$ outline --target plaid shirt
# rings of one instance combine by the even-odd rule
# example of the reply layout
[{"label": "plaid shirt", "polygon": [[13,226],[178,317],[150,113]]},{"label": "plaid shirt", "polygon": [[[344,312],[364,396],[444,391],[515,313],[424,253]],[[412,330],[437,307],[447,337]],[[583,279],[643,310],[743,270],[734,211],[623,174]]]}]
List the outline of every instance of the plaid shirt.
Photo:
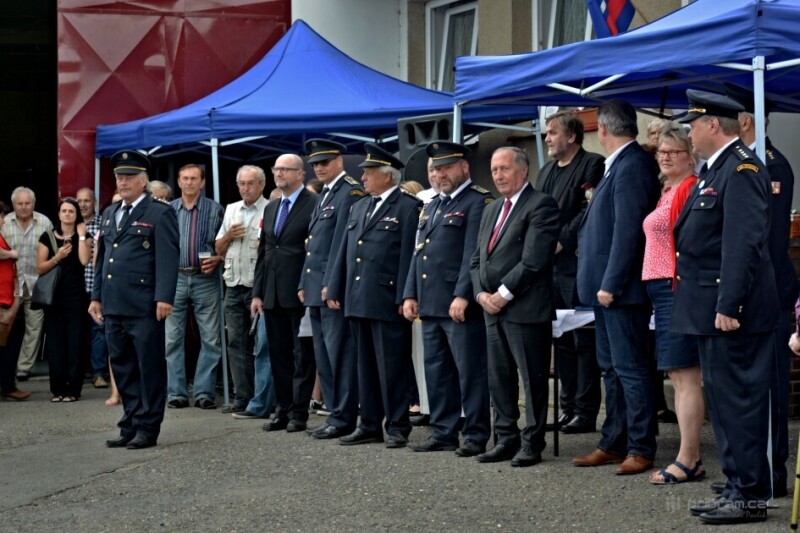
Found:
[{"label": "plaid shirt", "polygon": [[91,239],[91,252],[90,259],[85,268],[84,276],[87,293],[91,295],[94,283],[94,265],[93,259],[96,242],[95,238],[100,229],[102,217],[100,215],[96,215],[89,221],[85,221],[87,229],[87,238]]},{"label": "plaid shirt", "polygon": [[198,252],[208,252],[215,253],[215,238],[222,224],[224,211],[220,204],[204,196],[200,196],[194,207],[190,210],[186,210],[180,197],[169,203],[176,211],[179,226],[180,238],[180,268],[199,267]]},{"label": "plaid shirt", "polygon": [[2,229],[2,233],[11,248],[17,251],[19,255],[17,262],[17,271],[21,289],[25,283],[30,294],[38,278],[37,261],[38,246],[39,239],[44,232],[54,227],[48,218],[39,212],[33,212],[32,221],[24,231],[18,223],[16,213],[12,212],[5,217],[5,223]]}]

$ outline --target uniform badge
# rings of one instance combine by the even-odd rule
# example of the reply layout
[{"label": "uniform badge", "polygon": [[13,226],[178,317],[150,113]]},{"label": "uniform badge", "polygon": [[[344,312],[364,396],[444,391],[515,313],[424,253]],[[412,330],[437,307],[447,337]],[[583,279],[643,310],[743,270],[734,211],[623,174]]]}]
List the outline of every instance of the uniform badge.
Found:
[{"label": "uniform badge", "polygon": [[148,240],[144,240],[143,244],[142,245],[145,250],[148,250],[150,247],[151,246]]},{"label": "uniform badge", "polygon": [[705,181],[703,180],[698,184],[698,188],[702,189],[705,185]]},{"label": "uniform badge", "polygon": [[773,181],[771,182],[772,190],[772,194],[775,195],[779,195],[781,191],[781,182],[777,181]]},{"label": "uniform badge", "polygon": [[105,226],[109,226],[110,224],[110,219],[105,219],[104,224]]},{"label": "uniform badge", "polygon": [[749,163],[744,163],[737,166],[737,172],[741,172],[743,170],[750,170],[756,173],[760,172],[759,171],[758,167],[756,165]]}]

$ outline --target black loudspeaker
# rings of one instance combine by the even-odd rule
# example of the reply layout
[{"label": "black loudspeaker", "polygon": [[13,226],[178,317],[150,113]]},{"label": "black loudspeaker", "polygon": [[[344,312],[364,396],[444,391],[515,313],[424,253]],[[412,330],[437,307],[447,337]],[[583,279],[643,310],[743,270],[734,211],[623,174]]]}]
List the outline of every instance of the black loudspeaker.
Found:
[{"label": "black loudspeaker", "polygon": [[406,160],[403,170],[403,180],[408,181],[412,180],[421,183],[426,189],[431,187],[427,175],[427,165],[428,157],[425,150],[425,146],[415,149]]},{"label": "black loudspeaker", "polygon": [[453,113],[441,113],[407,118],[398,120],[398,131],[399,157],[404,163],[419,148],[435,140],[451,140],[453,132]]}]

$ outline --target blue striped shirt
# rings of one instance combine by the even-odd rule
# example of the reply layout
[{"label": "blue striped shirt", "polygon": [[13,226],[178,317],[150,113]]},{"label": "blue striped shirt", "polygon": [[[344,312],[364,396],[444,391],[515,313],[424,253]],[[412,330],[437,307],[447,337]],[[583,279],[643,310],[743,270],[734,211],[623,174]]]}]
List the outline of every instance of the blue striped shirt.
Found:
[{"label": "blue striped shirt", "polygon": [[224,210],[220,204],[201,195],[193,209],[186,209],[181,198],[174,200],[169,204],[176,210],[179,225],[180,239],[180,259],[179,268],[199,267],[198,252],[209,252],[215,256],[215,239],[223,220]]}]

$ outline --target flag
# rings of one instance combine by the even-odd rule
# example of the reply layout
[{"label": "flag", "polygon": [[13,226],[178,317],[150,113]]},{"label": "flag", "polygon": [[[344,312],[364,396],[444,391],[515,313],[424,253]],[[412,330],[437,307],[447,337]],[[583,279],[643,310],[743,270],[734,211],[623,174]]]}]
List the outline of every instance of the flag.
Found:
[{"label": "flag", "polygon": [[602,38],[617,35],[626,32],[635,14],[635,8],[630,0],[586,0],[589,13],[591,17],[597,38]]}]

